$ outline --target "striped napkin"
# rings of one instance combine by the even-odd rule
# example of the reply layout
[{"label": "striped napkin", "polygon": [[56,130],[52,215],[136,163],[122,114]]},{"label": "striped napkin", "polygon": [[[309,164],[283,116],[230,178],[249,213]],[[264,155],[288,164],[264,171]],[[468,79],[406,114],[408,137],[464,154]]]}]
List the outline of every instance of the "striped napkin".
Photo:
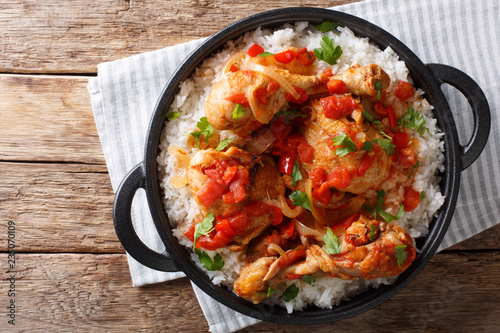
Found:
[{"label": "striped napkin", "polygon": [[[332,8],[361,17],[385,29],[403,42],[426,63],[439,63],[451,65],[469,74],[483,89],[488,99],[492,112],[492,128],[489,141],[481,157],[463,173],[460,194],[452,222],[440,249],[448,247],[472,236],[498,223],[500,214],[500,179],[497,175],[500,171],[500,126],[498,120],[500,113],[500,21],[500,3],[495,0],[370,0]],[[153,109],[167,80],[186,56],[204,40],[198,40],[99,65],[97,77],[89,80],[88,89],[90,93],[95,120],[105,156],[113,189],[116,190],[126,173],[135,165],[143,160],[145,138]],[[232,332],[253,324],[258,321],[233,311],[215,301],[193,285],[194,289],[212,332],[219,333]],[[164,249],[152,222],[144,194],[141,189],[135,197],[132,213],[135,229],[145,244],[161,253]],[[453,111],[461,142],[465,144],[469,139],[472,132],[473,118],[465,98],[452,87],[445,85],[443,89]],[[141,265],[128,256],[133,285],[138,286],[165,281],[184,276],[182,273],[167,273],[155,271]]]}]

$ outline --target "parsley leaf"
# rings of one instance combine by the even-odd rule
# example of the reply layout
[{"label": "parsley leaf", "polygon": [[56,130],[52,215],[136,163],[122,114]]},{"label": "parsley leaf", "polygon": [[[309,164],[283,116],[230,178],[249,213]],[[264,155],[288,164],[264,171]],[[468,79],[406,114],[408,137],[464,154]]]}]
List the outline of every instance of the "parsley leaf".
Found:
[{"label": "parsley leaf", "polygon": [[219,143],[216,149],[214,150],[221,151],[227,147],[234,139],[235,138],[226,138],[219,142]]},{"label": "parsley leaf", "polygon": [[370,241],[374,241],[375,240],[376,226],[372,224],[371,226],[371,230],[369,235],[370,239]]},{"label": "parsley leaf", "polygon": [[327,231],[325,235],[323,236],[324,248],[325,252],[329,254],[336,254],[340,253],[341,246],[339,241],[338,241],[337,237],[333,232],[331,228],[327,227]]},{"label": "parsley leaf", "polygon": [[364,141],[360,149],[365,151],[369,151],[373,150],[373,143],[370,141]]},{"label": "parsley leaf", "polygon": [[419,161],[417,161],[415,165],[414,164],[408,176],[406,177],[409,178],[410,178],[415,168],[418,167],[419,163]]},{"label": "parsley leaf", "polygon": [[405,213],[403,204],[400,204],[400,207],[398,213],[394,216],[384,211],[383,206],[384,201],[384,197],[387,193],[383,190],[377,192],[377,205],[374,207],[372,207],[364,205],[362,207],[363,210],[370,211],[372,214],[374,219],[376,219],[378,213],[378,215],[379,215],[388,223],[401,219]]},{"label": "parsley leaf", "polygon": [[400,204],[400,207],[398,213],[395,215],[394,216],[386,212],[382,209],[378,210],[377,211],[380,216],[386,220],[386,222],[390,223],[403,217],[404,213],[405,213],[403,204]]},{"label": "parsley leaf", "polygon": [[263,52],[257,55],[259,57],[273,56],[274,54],[270,52]]},{"label": "parsley leaf", "polygon": [[390,155],[394,154],[395,145],[393,144],[391,139],[376,139],[372,141],[378,144],[384,149],[385,149],[388,155]]},{"label": "parsley leaf", "polygon": [[323,21],[321,24],[317,25],[313,25],[314,27],[320,31],[325,33],[333,30],[336,29],[339,24],[339,23],[332,21]]},{"label": "parsley leaf", "polygon": [[286,115],[287,118],[291,118],[297,116],[301,116],[299,117],[305,118],[308,116],[304,114],[302,114],[300,109],[293,109],[291,110],[284,110],[279,112],[275,114],[275,117],[280,117],[278,116]]},{"label": "parsley leaf", "polygon": [[368,113],[369,112],[364,111],[362,114],[364,119],[365,119],[371,123],[375,124],[378,128],[380,133],[385,137],[392,140],[392,138],[386,133],[382,130],[380,121],[374,119],[373,116]]},{"label": "parsley leaf", "polygon": [[303,179],[300,170],[299,165],[299,161],[297,160],[294,165],[293,168],[291,177],[292,181],[292,186],[294,187],[296,186],[296,182]]},{"label": "parsley leaf", "polygon": [[341,145],[345,147],[343,147],[337,148],[334,153],[340,157],[343,157],[348,154],[348,153],[357,151],[356,146],[348,134],[341,132],[340,134],[335,137],[331,138],[334,145],[339,146]]},{"label": "parsley leaf", "polygon": [[409,107],[406,113],[398,120],[397,125],[401,125],[405,127],[405,128],[414,129],[418,132],[421,137],[424,134],[426,130],[430,131],[424,126],[426,122],[424,115],[415,110],[411,107]]},{"label": "parsley leaf", "polygon": [[180,113],[178,112],[169,112],[165,115],[166,117],[167,118],[171,120],[178,118],[180,115]]},{"label": "parsley leaf", "polygon": [[234,110],[233,111],[232,116],[233,120],[236,120],[240,118],[247,113],[243,107],[239,104],[236,104],[236,106]]},{"label": "parsley leaf", "polygon": [[201,251],[196,248],[194,248],[194,252],[198,255],[198,258],[202,266],[206,268],[207,270],[212,271],[221,271],[224,266],[224,261],[222,260],[222,256],[218,253],[215,255],[213,261],[207,253],[203,251]]},{"label": "parsley leaf", "polygon": [[196,224],[195,228],[194,237],[194,245],[195,247],[197,239],[202,235],[208,236],[214,229],[213,227],[214,215],[215,214],[210,213],[205,217],[201,223]]},{"label": "parsley leaf", "polygon": [[299,288],[294,284],[292,285],[290,285],[283,293],[283,300],[286,302],[288,302],[296,298],[298,294],[299,290]]},{"label": "parsley leaf", "polygon": [[419,195],[419,197],[420,201],[424,200],[426,196],[425,191],[421,191]]},{"label": "parsley leaf", "polygon": [[370,123],[374,123],[375,119],[374,118],[371,114],[366,111],[365,110],[362,114],[363,118],[370,122]]},{"label": "parsley leaf", "polygon": [[292,201],[293,205],[297,206],[301,206],[309,210],[311,210],[311,206],[308,195],[307,194],[300,191],[293,191],[289,196],[289,197]]},{"label": "parsley leaf", "polygon": [[269,298],[273,293],[277,293],[279,291],[277,290],[276,290],[270,287],[268,287],[267,294],[267,296],[265,297]]},{"label": "parsley leaf", "polygon": [[398,266],[401,267],[406,259],[407,259],[407,253],[406,249],[407,245],[401,245],[395,247],[395,258],[396,256]]},{"label": "parsley leaf", "polygon": [[204,139],[204,142],[210,142],[207,140],[212,137],[214,130],[213,126],[209,123],[206,117],[202,117],[197,123],[197,126],[200,131],[193,132],[189,133],[195,138],[196,145],[199,150],[199,146],[198,142],[201,138],[203,135]]},{"label": "parsley leaf", "polygon": [[312,285],[312,283],[316,281],[316,278],[309,275],[305,275],[303,276],[302,277],[302,281],[310,285]]},{"label": "parsley leaf", "polygon": [[382,95],[382,82],[378,81],[375,85],[375,88],[378,93],[377,95],[377,99],[380,99]]},{"label": "parsley leaf", "polygon": [[322,60],[331,65],[335,65],[342,54],[342,50],[340,46],[334,46],[334,40],[327,36],[329,35],[324,35],[320,44],[321,48],[314,49],[314,53],[316,57]]}]

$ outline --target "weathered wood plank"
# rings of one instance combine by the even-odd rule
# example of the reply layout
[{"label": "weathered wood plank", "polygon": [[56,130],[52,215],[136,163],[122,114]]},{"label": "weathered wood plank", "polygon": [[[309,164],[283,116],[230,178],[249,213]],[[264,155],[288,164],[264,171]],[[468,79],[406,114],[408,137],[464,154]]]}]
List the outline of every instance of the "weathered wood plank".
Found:
[{"label": "weathered wood plank", "polygon": [[105,163],[93,116],[90,100],[90,96],[86,88],[88,78],[82,77],[63,77],[20,75],[5,75],[0,75],[0,108],[2,116],[0,123],[0,160],[35,161],[55,161],[93,163]]},{"label": "weathered wood plank", "polygon": [[[16,280],[16,331],[43,332],[67,332],[71,331],[100,332],[207,332],[208,327],[188,281],[184,279],[140,288],[131,287],[125,255],[55,254],[18,254]],[[499,252],[460,254],[439,254],[407,288],[385,303],[359,316],[331,324],[307,327],[297,327],[265,323],[243,330],[243,332],[302,332],[313,328],[315,332],[331,332],[334,324],[335,331],[350,332],[376,331],[393,332],[447,332],[453,327],[452,332],[494,332],[500,326],[500,310],[498,303],[500,288]],[[7,278],[6,259],[2,257],[2,279]],[[3,291],[0,295],[0,303],[5,305],[10,300]],[[1,327],[8,327],[6,318]]]},{"label": "weathered wood plank", "polygon": [[318,0],[289,2],[285,0],[266,2],[239,0],[232,1],[216,0],[189,1],[183,0],[164,1],[160,0],[143,1],[121,0],[70,1],[56,0],[37,1],[33,0],[9,0],[0,2],[0,30],[2,34],[0,46],[0,72],[17,73],[95,73],[97,63],[109,61],[211,35],[231,23],[250,15],[267,10],[284,7],[297,6],[330,7],[360,0]]},{"label": "weathered wood plank", "polygon": [[[11,220],[16,223],[19,243],[18,250],[25,252],[82,252],[105,253],[122,253],[123,250],[115,235],[112,219],[113,194],[105,165],[64,164],[56,163],[14,163],[0,162],[0,216],[4,222],[0,224],[0,251],[6,251],[7,226],[5,221]],[[482,250],[493,249],[500,250],[500,224],[453,247],[452,250]]]}]

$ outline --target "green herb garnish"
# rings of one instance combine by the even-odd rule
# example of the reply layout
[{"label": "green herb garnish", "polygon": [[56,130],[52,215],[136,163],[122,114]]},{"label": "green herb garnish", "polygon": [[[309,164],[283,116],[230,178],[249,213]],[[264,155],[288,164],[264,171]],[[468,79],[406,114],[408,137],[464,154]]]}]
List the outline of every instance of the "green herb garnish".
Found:
[{"label": "green herb garnish", "polygon": [[370,141],[364,141],[360,149],[365,151],[369,151],[373,150],[373,143]]},{"label": "green herb garnish", "polygon": [[376,139],[372,141],[378,144],[384,149],[385,149],[388,155],[392,155],[396,146],[393,144],[391,139]]},{"label": "green herb garnish", "polygon": [[270,52],[263,52],[258,55],[256,56],[260,57],[273,56],[274,54]]},{"label": "green herb garnish", "polygon": [[408,176],[406,177],[409,178],[411,177],[414,170],[414,169],[418,167],[419,163],[419,161],[417,161],[413,166]]},{"label": "green herb garnish", "polygon": [[303,179],[301,174],[299,165],[299,161],[296,161],[294,164],[291,177],[292,181],[292,186],[294,187],[296,186],[296,182]]},{"label": "green herb garnish", "polygon": [[221,271],[224,266],[224,260],[223,262],[222,257],[218,252],[214,257],[212,262],[212,259],[206,252],[198,250],[197,248],[194,248],[194,252],[198,255],[198,258],[202,266],[206,268],[207,270],[212,271]]},{"label": "green herb garnish", "polygon": [[196,224],[195,228],[194,237],[194,246],[196,249],[196,242],[198,238],[202,235],[208,236],[214,229],[213,226],[213,222],[215,218],[213,213],[209,213],[203,220],[201,223]]},{"label": "green herb garnish", "polygon": [[301,206],[309,210],[311,210],[311,206],[308,195],[307,194],[300,191],[293,191],[288,197],[292,200],[292,204],[296,206]]},{"label": "green herb garnish", "polygon": [[313,25],[314,27],[320,31],[325,33],[333,30],[336,29],[339,24],[339,23],[332,21],[323,21],[321,24],[317,25]]},{"label": "green herb garnish", "polygon": [[214,150],[221,151],[227,147],[234,139],[235,138],[226,138],[219,142],[219,143],[216,149]]},{"label": "green herb garnish", "polygon": [[381,83],[380,81],[375,84],[375,88],[378,93],[377,95],[377,99],[380,99],[382,96],[382,81]]},{"label": "green herb garnish", "polygon": [[277,293],[279,291],[270,287],[269,286],[267,292],[266,297],[269,298],[273,293]]},{"label": "green herb garnish", "polygon": [[246,115],[246,111],[245,110],[240,104],[236,104],[236,106],[234,110],[233,111],[232,116],[233,120],[236,120],[240,118],[244,115]]},{"label": "green herb garnish", "polygon": [[364,205],[362,207],[363,210],[370,211],[372,214],[374,219],[376,219],[378,213],[378,215],[379,215],[388,223],[401,219],[405,213],[403,204],[400,204],[399,210],[397,214],[396,215],[392,215],[384,211],[383,206],[384,201],[384,197],[386,193],[384,190],[382,190],[377,192],[377,205],[374,207],[372,207]]},{"label": "green herb garnish", "polygon": [[331,228],[327,227],[327,231],[325,235],[323,237],[324,246],[324,250],[329,254],[336,254],[340,253],[341,245],[337,238],[337,237],[333,232]]},{"label": "green herb garnish", "polygon": [[180,115],[180,113],[178,112],[169,112],[165,115],[166,117],[167,118],[171,120],[178,118]]},{"label": "green herb garnish", "polygon": [[305,118],[308,116],[304,114],[302,114],[300,109],[293,109],[291,110],[287,110],[281,111],[275,114],[275,117],[278,117],[284,115],[288,118],[293,118],[291,117],[299,116],[303,118]]},{"label": "green herb garnish", "polygon": [[370,239],[370,241],[374,241],[375,237],[376,230],[376,226],[372,224],[371,226],[371,230],[369,235]]},{"label": "green herb garnish", "polygon": [[312,283],[316,281],[316,278],[309,275],[306,275],[302,276],[302,281],[306,283],[307,284],[312,285]]},{"label": "green herb garnish", "polygon": [[348,134],[342,132],[335,137],[332,138],[332,140],[333,144],[337,146],[345,146],[336,149],[334,153],[340,157],[343,157],[351,152],[353,152],[357,151],[356,146]]},{"label": "green herb garnish", "polygon": [[286,302],[288,302],[296,298],[298,294],[299,290],[299,288],[294,284],[292,285],[290,285],[283,293],[283,300]]},{"label": "green herb garnish", "polygon": [[197,123],[197,126],[200,131],[192,132],[189,134],[192,135],[195,139],[196,146],[199,150],[199,146],[198,142],[201,138],[203,136],[204,138],[204,142],[209,142],[209,138],[211,138],[213,134],[214,130],[213,126],[209,123],[206,117],[202,117]]},{"label": "green herb garnish", "polygon": [[421,191],[419,195],[419,197],[420,201],[424,200],[426,196],[425,191]]},{"label": "green herb garnish", "polygon": [[424,126],[426,122],[424,115],[415,110],[411,107],[409,107],[406,113],[397,121],[397,125],[401,125],[406,128],[418,130],[417,131],[421,137],[426,131],[429,132],[428,128]]},{"label": "green herb garnish", "polygon": [[329,35],[324,35],[320,44],[321,48],[314,49],[314,53],[316,57],[322,60],[331,65],[335,65],[342,54],[342,50],[340,46],[334,46],[334,40],[327,36]]},{"label": "green herb garnish", "polygon": [[395,247],[395,256],[397,260],[397,263],[399,267],[403,267],[402,266],[404,262],[407,258],[407,253],[406,249],[407,245],[401,245]]},{"label": "green herb garnish", "polygon": [[389,135],[382,130],[381,123],[380,121],[374,119],[373,116],[368,113],[369,112],[364,111],[362,114],[364,119],[365,119],[371,123],[375,124],[378,127],[379,131],[382,135],[383,136],[388,139],[392,139]]}]

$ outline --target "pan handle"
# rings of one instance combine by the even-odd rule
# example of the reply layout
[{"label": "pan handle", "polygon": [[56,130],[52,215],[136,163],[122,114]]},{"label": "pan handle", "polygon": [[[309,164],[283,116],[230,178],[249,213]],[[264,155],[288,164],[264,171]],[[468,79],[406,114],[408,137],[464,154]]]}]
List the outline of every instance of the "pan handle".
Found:
[{"label": "pan handle", "polygon": [[150,268],[161,271],[170,272],[175,272],[179,271],[175,266],[172,260],[169,258],[168,253],[161,254],[152,250],[141,241],[134,229],[131,217],[131,208],[133,199],[136,193],[139,188],[145,188],[145,171],[142,163],[139,163],[128,173],[118,189],[115,198],[113,210],[113,217],[115,229],[119,240],[129,255],[130,255],[140,263]]},{"label": "pan handle", "polygon": [[491,118],[489,105],[485,95],[479,86],[473,79],[463,72],[453,67],[447,65],[431,63],[426,65],[429,70],[440,84],[447,83],[458,89],[467,99],[471,107],[474,119],[474,124],[472,136],[468,143],[464,146],[460,145],[462,170],[466,169],[479,157],[487,142],[491,125]]}]

